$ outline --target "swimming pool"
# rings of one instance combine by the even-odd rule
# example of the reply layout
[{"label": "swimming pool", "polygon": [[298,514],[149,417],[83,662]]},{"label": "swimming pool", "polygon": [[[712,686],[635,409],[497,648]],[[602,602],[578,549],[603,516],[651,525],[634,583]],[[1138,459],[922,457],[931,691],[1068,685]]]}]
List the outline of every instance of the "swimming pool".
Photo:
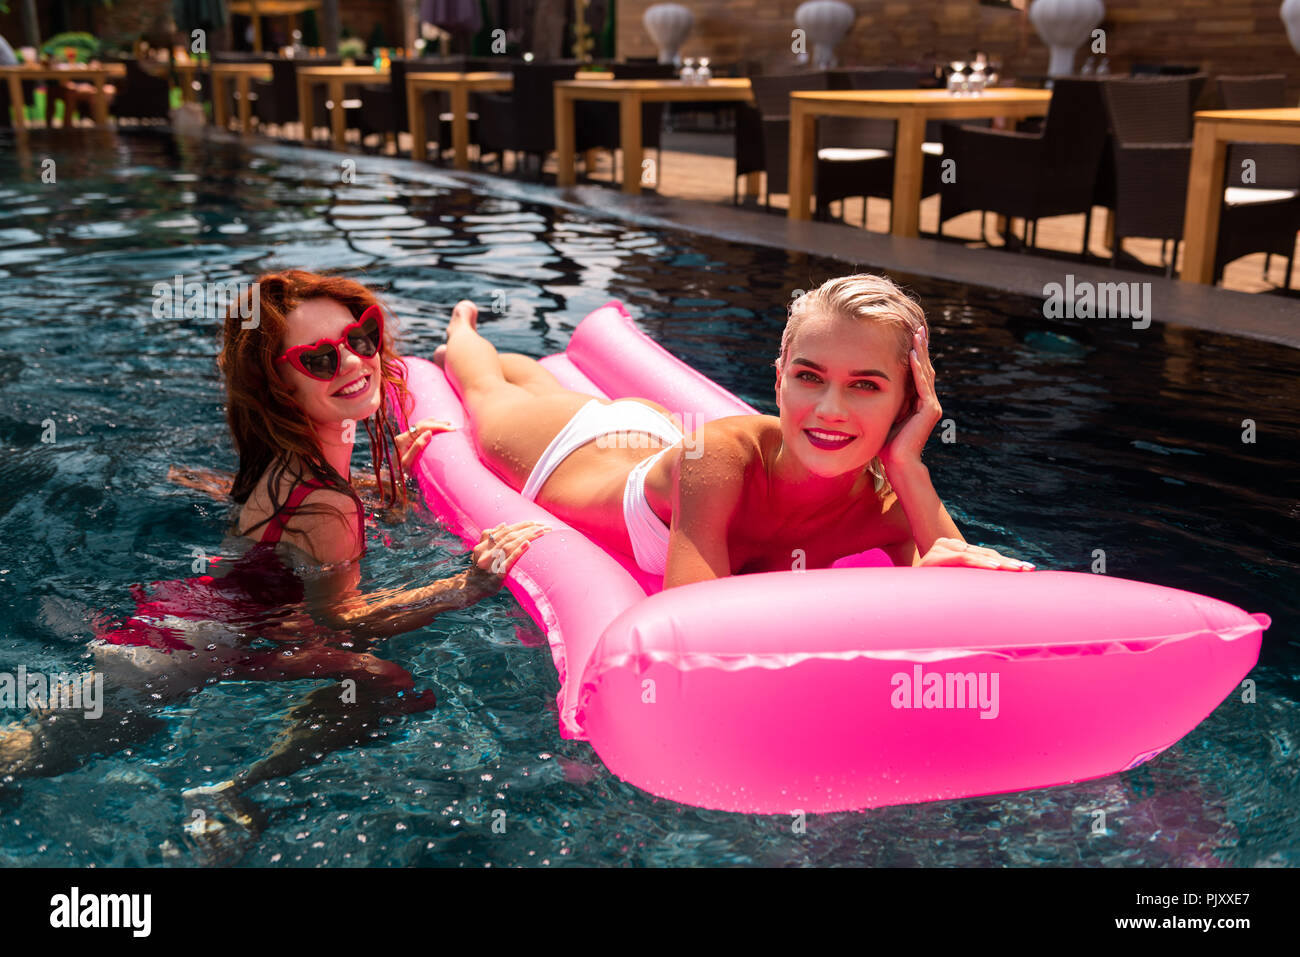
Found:
[{"label": "swimming pool", "polygon": [[[1201,592],[1271,616],[1251,704],[1232,696],[1185,740],[1135,771],[1085,784],[993,797],[811,817],[801,834],[790,818],[703,811],[652,797],[613,778],[586,744],[559,739],[555,711],[556,675],[540,634],[506,593],[386,642],[383,652],[438,694],[438,709],[384,726],[376,740],[250,793],[271,819],[245,865],[490,865],[1296,865],[1300,796],[1295,786],[1300,542],[1298,351],[1166,326],[1043,319],[1041,303],[897,274],[920,296],[931,319],[940,396],[957,441],[933,440],[927,457],[936,487],[968,538],[1048,567],[1087,571],[1104,549],[1108,573]],[[0,603],[0,670],[83,668],[90,612],[130,613],[129,583],[190,576],[193,548],[217,549],[227,509],[165,479],[169,464],[233,468],[215,369],[216,326],[207,320],[154,318],[152,285],[178,274],[202,281],[249,279],[274,265],[340,270],[377,286],[400,318],[407,352],[430,354],[457,298],[479,302],[483,330],[500,348],[538,355],[562,349],[578,320],[610,298],[621,298],[654,340],[763,411],[774,411],[771,371],[790,294],[849,269],[843,262],[607,221],[582,210],[475,192],[432,170],[395,180],[392,165],[356,157],[355,182],[344,182],[337,154],[254,150],[154,133],[77,139],[32,135],[27,151],[0,139]],[[0,788],[0,863],[7,865],[193,864],[181,839],[181,789],[224,779],[261,753],[310,683],[222,683],[163,713],[167,728],[134,752],[103,757],[60,777]],[[463,568],[463,550],[450,534],[418,516],[370,529],[363,588],[418,584]],[[41,182],[42,158],[55,159],[56,182]],[[1256,422],[1256,443],[1241,442],[1244,418]],[[43,421],[54,420],[57,440],[42,443]]]}]

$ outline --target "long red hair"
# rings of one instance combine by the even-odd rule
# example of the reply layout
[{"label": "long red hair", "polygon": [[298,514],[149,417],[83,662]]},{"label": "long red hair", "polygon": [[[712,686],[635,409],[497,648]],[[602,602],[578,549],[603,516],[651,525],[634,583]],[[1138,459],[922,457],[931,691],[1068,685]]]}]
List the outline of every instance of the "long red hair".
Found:
[{"label": "long red hair", "polygon": [[[244,504],[270,468],[268,491],[273,506],[271,515],[244,533],[274,519],[288,499],[278,500],[274,493],[295,458],[305,464],[310,476],[294,472],[294,484],[309,477],[352,498],[360,508],[360,501],[347,476],[340,475],[322,456],[312,421],[299,408],[276,369],[276,357],[282,353],[289,313],[308,300],[328,297],[346,307],[355,320],[379,299],[365,286],[354,280],[295,269],[261,275],[252,289],[257,301],[258,325],[245,329],[239,303],[234,304],[225,320],[223,342],[217,363],[225,379],[227,420],[240,464],[230,492],[235,503]],[[413,406],[406,384],[407,370],[394,347],[393,322],[386,320],[380,351],[380,372],[385,398],[375,414],[363,421],[370,440],[372,463],[381,506],[406,506],[406,487],[393,463],[397,459],[395,434],[390,418],[389,401],[395,401],[405,417]],[[381,458],[389,474],[387,493],[381,475]],[[246,303],[242,315],[250,315]]]}]

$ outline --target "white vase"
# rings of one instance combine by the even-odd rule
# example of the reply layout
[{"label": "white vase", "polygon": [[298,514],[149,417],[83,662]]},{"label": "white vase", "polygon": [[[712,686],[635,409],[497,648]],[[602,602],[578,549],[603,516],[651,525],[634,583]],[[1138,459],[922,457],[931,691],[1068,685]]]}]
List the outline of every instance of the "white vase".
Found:
[{"label": "white vase", "polygon": [[1034,0],[1029,9],[1029,18],[1040,37],[1050,48],[1049,74],[1053,76],[1069,75],[1073,73],[1076,49],[1091,38],[1091,32],[1104,18],[1105,8],[1101,0]]},{"label": "white vase", "polygon": [[687,7],[676,3],[659,3],[648,7],[643,16],[643,25],[658,49],[658,63],[681,63],[680,50],[693,25],[693,14]]},{"label": "white vase", "polygon": [[814,66],[820,70],[830,69],[836,62],[835,49],[848,33],[857,17],[853,7],[841,0],[811,0],[800,5],[795,12],[795,25],[804,30],[808,39],[812,41]]},{"label": "white vase", "polygon": [[1280,16],[1285,26],[1288,38],[1295,52],[1300,53],[1300,0],[1284,0],[1280,9]]}]

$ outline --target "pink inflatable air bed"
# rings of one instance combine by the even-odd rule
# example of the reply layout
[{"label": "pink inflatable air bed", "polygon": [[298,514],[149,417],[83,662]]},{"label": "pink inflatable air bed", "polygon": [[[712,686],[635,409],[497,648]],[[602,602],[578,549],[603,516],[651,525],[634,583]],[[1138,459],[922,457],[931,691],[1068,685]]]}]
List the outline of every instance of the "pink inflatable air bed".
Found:
[{"label": "pink inflatable air bed", "polygon": [[[589,741],[611,772],[652,794],[703,808],[756,813],[827,812],[1018,791],[1111,775],[1147,761],[1185,736],[1231,693],[1256,663],[1267,618],[1199,594],[1101,575],[1051,571],[1013,574],[966,568],[894,568],[876,552],[847,558],[828,569],[737,576],[667,590],[626,557],[566,525],[510,488],[478,458],[468,429],[436,435],[417,465],[417,480],[430,508],[469,545],[495,524],[536,518],[556,528],[532,544],[507,579],[509,588],[545,633],[558,671],[560,735]],[[660,402],[692,424],[755,410],[669,354],[639,331],[614,301],[585,318],[565,352],[541,360],[567,387],[603,398],[644,397]],[[426,360],[408,358],[415,419],[434,416],[465,427],[466,411],[441,370]]]}]

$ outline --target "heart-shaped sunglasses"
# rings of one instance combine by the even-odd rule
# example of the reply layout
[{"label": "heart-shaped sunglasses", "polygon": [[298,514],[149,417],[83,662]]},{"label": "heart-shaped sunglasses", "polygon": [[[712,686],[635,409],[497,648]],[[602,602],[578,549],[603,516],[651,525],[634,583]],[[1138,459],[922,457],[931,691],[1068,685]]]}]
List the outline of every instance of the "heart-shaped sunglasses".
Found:
[{"label": "heart-shaped sunglasses", "polygon": [[320,339],[314,343],[292,347],[276,359],[277,363],[287,362],[309,377],[321,381],[331,381],[337,376],[342,364],[341,347],[345,345],[355,354],[363,358],[373,357],[380,350],[383,334],[383,313],[378,305],[372,305],[365,310],[357,321],[344,328],[342,336],[336,339]]}]

